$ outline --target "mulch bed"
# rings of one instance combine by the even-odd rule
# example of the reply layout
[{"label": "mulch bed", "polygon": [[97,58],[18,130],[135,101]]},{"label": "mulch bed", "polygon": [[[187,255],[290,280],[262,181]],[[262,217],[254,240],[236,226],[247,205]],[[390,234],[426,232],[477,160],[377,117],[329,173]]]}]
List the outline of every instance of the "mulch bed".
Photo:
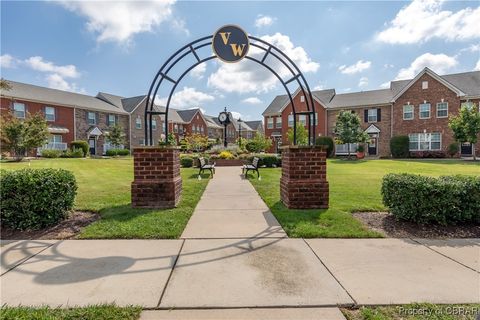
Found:
[{"label": "mulch bed", "polygon": [[7,239],[10,240],[28,240],[39,239],[43,240],[54,239],[59,239],[61,240],[74,238],[84,227],[101,218],[97,213],[76,211],[71,213],[69,217],[57,225],[40,230],[32,230],[20,231],[2,227],[0,237],[3,240]]},{"label": "mulch bed", "polygon": [[387,237],[396,238],[408,238],[412,237],[417,238],[480,238],[480,225],[460,225],[454,226],[432,225],[420,225],[410,222],[396,220],[394,216],[387,212],[357,212],[352,215],[359,220],[370,229],[383,234]]}]

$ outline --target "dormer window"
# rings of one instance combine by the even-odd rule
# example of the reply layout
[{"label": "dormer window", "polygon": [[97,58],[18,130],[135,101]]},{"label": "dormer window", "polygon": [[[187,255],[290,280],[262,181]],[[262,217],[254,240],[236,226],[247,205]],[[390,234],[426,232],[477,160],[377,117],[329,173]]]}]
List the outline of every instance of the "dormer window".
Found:
[{"label": "dormer window", "polygon": [[422,89],[428,89],[428,81],[423,81],[422,84]]}]

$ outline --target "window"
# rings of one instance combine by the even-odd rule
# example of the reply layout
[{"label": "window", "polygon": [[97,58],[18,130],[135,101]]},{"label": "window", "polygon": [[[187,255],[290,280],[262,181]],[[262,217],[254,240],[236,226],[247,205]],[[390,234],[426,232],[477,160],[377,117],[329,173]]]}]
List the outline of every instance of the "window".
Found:
[{"label": "window", "polygon": [[269,129],[273,129],[273,118],[271,117],[270,116],[267,120],[267,128]]},{"label": "window", "polygon": [[16,101],[13,105],[14,109],[14,116],[18,118],[25,118],[25,104],[21,103],[16,103]]},{"label": "window", "polygon": [[62,141],[62,135],[50,135],[49,138],[49,143],[61,143]]},{"label": "window", "polygon": [[178,126],[176,123],[174,126],[174,132],[177,133],[178,133]]},{"label": "window", "polygon": [[108,117],[108,126],[114,126],[116,123],[116,116],[111,114],[109,114]]},{"label": "window", "polygon": [[423,81],[422,84],[422,89],[428,89],[428,81]]},{"label": "window", "polygon": [[142,129],[142,121],[140,117],[138,117],[136,118],[135,127],[137,129]]},{"label": "window", "polygon": [[461,105],[462,108],[465,107],[469,109],[472,109],[474,107],[474,103],[470,101],[466,102],[463,102]]},{"label": "window", "polygon": [[94,112],[88,112],[87,116],[88,120],[88,124],[91,125],[95,125],[96,123],[96,113]]},{"label": "window", "polygon": [[146,145],[145,144],[145,139],[140,139],[139,141],[139,145],[142,146]]},{"label": "window", "polygon": [[55,108],[47,106],[45,108],[45,117],[46,121],[55,121]]},{"label": "window", "polygon": [[305,97],[302,95],[300,98],[301,103],[302,102],[305,102]]},{"label": "window", "polygon": [[281,128],[282,126],[282,117],[280,116],[279,115],[276,119],[276,128]]},{"label": "window", "polygon": [[201,129],[201,133],[204,134],[205,130],[203,126],[199,129]]},{"label": "window", "polygon": [[[318,125],[318,113],[315,113],[315,124],[313,125]],[[313,115],[311,113],[310,116],[310,122],[313,123],[313,118],[312,120]]]},{"label": "window", "polygon": [[414,119],[414,106],[412,105],[404,105],[403,108],[403,119],[406,120],[410,120]]},{"label": "window", "polygon": [[367,117],[368,122],[377,122],[377,109],[368,109],[368,119]]},{"label": "window", "polygon": [[157,123],[156,119],[152,119],[152,130],[156,130],[157,128]]},{"label": "window", "polygon": [[413,134],[409,134],[409,141],[410,139],[409,147],[410,151],[414,151],[435,150],[441,150],[441,133],[415,133]]},{"label": "window", "polygon": [[431,107],[429,103],[419,104],[419,118],[422,119],[426,119],[430,118],[430,109]]},{"label": "window", "polygon": [[299,121],[302,125],[306,126],[306,115],[299,115]]},{"label": "window", "polygon": [[443,118],[448,117],[448,104],[447,102],[443,102],[441,103],[437,103],[437,110],[436,108],[437,114],[437,118]]},{"label": "window", "polygon": [[294,121],[293,114],[289,114],[291,115],[288,115],[288,125],[289,127],[293,127]]}]

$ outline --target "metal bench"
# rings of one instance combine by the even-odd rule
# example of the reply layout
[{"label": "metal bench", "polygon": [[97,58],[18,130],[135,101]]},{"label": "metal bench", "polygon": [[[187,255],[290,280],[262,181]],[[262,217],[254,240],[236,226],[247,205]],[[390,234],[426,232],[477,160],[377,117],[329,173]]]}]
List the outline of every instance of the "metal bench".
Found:
[{"label": "metal bench", "polygon": [[205,169],[210,171],[212,176],[214,175],[215,171],[215,163],[213,164],[207,164],[204,158],[200,156],[199,161],[199,172],[198,176],[200,180],[201,176],[201,175]]},{"label": "metal bench", "polygon": [[252,163],[252,164],[243,165],[242,170],[242,175],[243,173],[244,177],[247,177],[248,171],[256,171],[257,173],[257,177],[259,180],[260,176],[258,168],[258,164],[260,159],[258,157],[254,157]]}]

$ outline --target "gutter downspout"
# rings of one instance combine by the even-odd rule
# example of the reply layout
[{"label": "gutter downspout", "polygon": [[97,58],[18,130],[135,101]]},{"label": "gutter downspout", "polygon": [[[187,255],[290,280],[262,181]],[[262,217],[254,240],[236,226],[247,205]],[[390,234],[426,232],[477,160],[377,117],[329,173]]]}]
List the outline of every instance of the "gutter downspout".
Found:
[{"label": "gutter downspout", "polygon": [[74,141],[78,140],[77,139],[77,135],[76,120],[76,107],[74,107],[73,110],[74,111],[73,114],[73,125],[74,137]]}]

